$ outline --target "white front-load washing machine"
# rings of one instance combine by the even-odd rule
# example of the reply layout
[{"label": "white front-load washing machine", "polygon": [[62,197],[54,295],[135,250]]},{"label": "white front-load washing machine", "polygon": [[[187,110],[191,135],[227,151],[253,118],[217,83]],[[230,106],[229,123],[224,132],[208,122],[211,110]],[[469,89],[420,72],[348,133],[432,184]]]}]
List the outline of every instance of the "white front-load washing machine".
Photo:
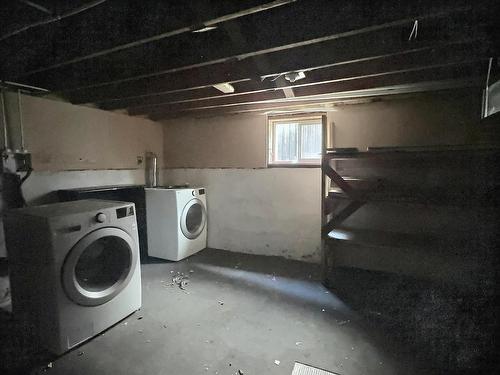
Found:
[{"label": "white front-load washing machine", "polygon": [[146,215],[147,221],[148,255],[154,257],[175,261],[185,258],[205,248],[207,243],[207,225],[206,196],[204,188],[163,188],[146,188]]},{"label": "white front-load washing machine", "polygon": [[39,344],[55,354],[61,354],[110,327],[141,307],[141,283],[137,228],[134,203],[98,200],[82,200],[11,210],[5,214],[4,222],[10,274],[13,312],[39,340]]}]

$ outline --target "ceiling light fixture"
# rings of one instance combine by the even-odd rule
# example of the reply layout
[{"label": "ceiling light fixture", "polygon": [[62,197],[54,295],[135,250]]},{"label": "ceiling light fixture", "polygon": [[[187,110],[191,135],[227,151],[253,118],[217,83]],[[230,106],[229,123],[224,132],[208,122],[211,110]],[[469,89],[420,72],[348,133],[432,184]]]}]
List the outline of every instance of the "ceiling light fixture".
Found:
[{"label": "ceiling light fixture", "polygon": [[293,72],[287,73],[284,75],[285,79],[292,83],[298,80],[302,79],[306,77],[304,72],[303,71],[299,71],[297,72]]},{"label": "ceiling light fixture", "polygon": [[236,90],[235,89],[230,83],[219,83],[221,84],[216,84],[212,86],[223,93],[232,93]]}]

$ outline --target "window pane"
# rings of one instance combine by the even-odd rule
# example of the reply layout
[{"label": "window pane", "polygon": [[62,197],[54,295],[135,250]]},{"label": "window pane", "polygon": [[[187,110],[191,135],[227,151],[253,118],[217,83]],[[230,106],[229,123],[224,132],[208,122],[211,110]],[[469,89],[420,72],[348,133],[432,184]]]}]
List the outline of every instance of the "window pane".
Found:
[{"label": "window pane", "polygon": [[321,136],[322,128],[321,124],[302,124],[301,127],[301,159],[319,159],[321,156]]},{"label": "window pane", "polygon": [[276,123],[275,128],[275,161],[297,161],[298,159],[297,141],[298,133],[298,123]]}]

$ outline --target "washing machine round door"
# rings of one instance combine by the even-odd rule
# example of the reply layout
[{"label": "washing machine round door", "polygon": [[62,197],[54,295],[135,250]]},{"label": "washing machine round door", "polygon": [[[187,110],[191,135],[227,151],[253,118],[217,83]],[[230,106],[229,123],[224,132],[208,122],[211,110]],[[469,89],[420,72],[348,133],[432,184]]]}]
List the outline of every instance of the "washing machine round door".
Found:
[{"label": "washing machine round door", "polygon": [[62,278],[64,289],[69,298],[80,305],[89,306],[95,306],[103,304],[109,301],[121,292],[128,284],[134,273],[137,262],[138,254],[137,244],[129,234],[119,228],[101,228],[85,236],[71,249],[65,260],[62,271]]},{"label": "washing machine round door", "polygon": [[206,224],[206,210],[204,205],[202,201],[196,198],[194,198],[187,203],[184,208],[181,215],[180,223],[180,227],[182,232],[186,238],[191,239],[195,239],[200,235],[204,228]]}]

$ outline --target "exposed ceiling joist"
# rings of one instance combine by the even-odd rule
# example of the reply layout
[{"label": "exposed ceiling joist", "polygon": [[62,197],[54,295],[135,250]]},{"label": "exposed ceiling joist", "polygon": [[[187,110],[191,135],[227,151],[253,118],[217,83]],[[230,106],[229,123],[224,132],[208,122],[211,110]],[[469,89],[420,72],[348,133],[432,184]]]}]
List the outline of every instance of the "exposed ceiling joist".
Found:
[{"label": "exposed ceiling joist", "polygon": [[[403,85],[414,88],[442,89],[430,84],[444,80],[463,83],[468,77],[482,77],[486,71],[483,61],[494,53],[496,19],[489,12],[493,0],[479,0],[473,4],[466,0],[402,2],[398,0],[382,0],[374,4],[344,0],[250,0],[230,1],[194,0],[187,2],[156,0],[141,3],[134,0],[111,0],[55,22],[40,24],[34,29],[28,26],[47,18],[42,9],[37,9],[38,0],[18,0],[8,4],[0,3],[0,17],[7,21],[0,25],[0,36],[24,27],[28,28],[0,42],[0,80],[49,89],[52,96],[64,98],[76,104],[85,103],[105,109],[126,109],[130,114],[158,119],[182,116],[258,111],[265,107],[280,108],[288,103],[308,105],[352,93],[368,93],[383,87]],[[95,3],[89,0],[75,0],[71,3],[60,0],[44,0],[47,9],[59,14]],[[302,75],[300,80],[284,79],[293,75]]]},{"label": "exposed ceiling joist", "polygon": [[[447,48],[421,51],[389,56],[377,59],[360,61],[355,63],[332,66],[307,72],[305,79],[291,83],[283,83],[280,87],[294,88],[319,84],[323,83],[344,81],[390,74],[397,72],[407,72],[426,69],[433,67],[457,65],[469,62],[480,61],[477,57],[482,49],[480,44],[465,44],[460,46],[454,45]],[[246,95],[260,92],[277,90],[274,83],[268,79],[262,82],[246,81],[232,84],[236,89],[234,93],[229,95],[214,94],[211,90],[193,90],[180,93],[172,93],[144,98],[134,103],[128,101],[127,106],[130,114],[143,114],[169,103],[191,103],[195,105],[200,101],[205,100],[234,101],[247,101]]]},{"label": "exposed ceiling joist", "polygon": [[393,95],[400,95],[434,91],[440,91],[457,89],[462,88],[480,89],[482,83],[482,79],[477,77],[471,77],[464,79],[445,80],[428,82],[421,82],[355,90],[338,92],[313,98],[303,98],[299,100],[274,103],[252,104],[235,107],[227,109],[223,108],[218,108],[199,111],[172,113],[165,117],[158,116],[157,121],[169,120],[186,117],[194,117],[199,118],[251,113],[260,113],[264,114],[280,112],[306,112],[311,109],[315,112],[327,111],[334,109],[336,103],[343,103],[348,100],[359,100],[363,98],[368,98],[385,97]]},{"label": "exposed ceiling joist", "polygon": [[[29,30],[63,20],[63,19],[74,16],[81,13],[93,8],[107,1],[108,0],[94,0],[77,7],[71,9],[64,12],[60,14],[55,15],[51,15],[50,17],[42,19],[36,22],[26,25],[14,30],[0,36],[0,42]],[[33,6],[35,3],[26,2]]]},{"label": "exposed ceiling joist", "polygon": [[264,11],[297,1],[295,0],[275,0],[248,8],[239,10],[232,13],[220,15],[214,18],[203,19],[199,22],[191,24],[175,29],[166,31],[159,34],[140,39],[106,49],[94,52],[87,55],[74,57],[70,59],[39,68],[24,72],[19,78],[55,69],[104,56],[132,48],[178,35],[191,32],[203,27],[208,27],[239,18]]},{"label": "exposed ceiling joist", "polygon": [[42,12],[46,14],[52,15],[53,13],[53,11],[44,6],[33,1],[25,0],[17,0],[20,2],[30,7]]},{"label": "exposed ceiling joist", "polygon": [[[382,56],[403,53],[407,51],[422,50],[472,40],[479,41],[485,38],[472,31],[452,29],[447,32],[439,33],[432,38],[413,41],[404,40],[401,34],[404,28],[398,27],[392,27],[380,31],[348,37],[310,45],[304,47],[280,51],[242,61],[236,60],[225,61],[220,63],[189,70],[171,73],[151,78],[146,78],[117,84],[66,92],[65,96],[75,103],[104,102],[112,108],[111,102],[118,104],[116,99],[125,98],[133,99],[146,94],[164,93],[187,89],[204,87],[223,82],[236,82],[242,80],[247,80],[254,77],[255,61],[265,60],[266,64],[258,63],[260,72],[263,76],[277,75],[294,70],[308,70],[366,59],[376,58]],[[433,24],[437,29],[450,22],[446,19],[440,19]],[[486,44],[482,41],[478,43]]]},{"label": "exposed ceiling joist", "polygon": [[159,120],[172,117],[187,116],[194,116],[198,113],[210,114],[214,112],[218,114],[229,113],[235,113],[251,109],[272,108],[280,108],[288,103],[293,101],[295,104],[314,103],[321,101],[325,96],[329,98],[337,93],[356,91],[404,84],[407,85],[412,85],[424,82],[430,82],[444,80],[450,80],[463,79],[463,77],[469,77],[466,82],[474,81],[476,85],[483,73],[483,67],[475,64],[463,65],[455,67],[441,67],[424,70],[409,72],[401,72],[393,74],[380,76],[363,78],[350,81],[334,82],[298,88],[294,89],[296,99],[270,99],[241,104],[237,103],[208,105],[201,107],[187,108],[172,106],[165,107],[158,111],[150,113],[149,117],[154,120]]},{"label": "exposed ceiling joist", "polygon": [[[201,34],[195,38],[190,37],[189,43],[190,48],[185,48],[187,41],[182,35],[119,52],[112,55],[78,63],[48,73],[25,77],[33,84],[56,91],[67,92],[85,89],[96,89],[151,78],[156,79],[162,75],[231,61],[248,59],[281,51],[301,48],[306,46],[358,35],[366,35],[397,26],[411,29],[415,17],[432,25],[432,20],[439,19],[446,20],[449,24],[453,24],[453,15],[470,17],[471,7],[446,8],[436,11],[436,6],[408,15],[406,7],[402,5],[399,12],[376,14],[369,18],[357,13],[351,16],[350,23],[345,23],[347,9],[337,8],[332,20],[316,10],[312,19],[298,27],[290,28],[289,25],[297,21],[298,6],[306,7],[303,2],[283,10],[285,13],[274,12],[272,16],[246,18],[239,22],[250,22],[244,29],[254,28],[260,32],[253,38],[249,37],[245,46],[231,46],[231,38],[221,30]],[[421,26],[421,35],[427,29]],[[331,16],[331,9],[326,14]],[[79,72],[85,72],[84,77]]]}]

